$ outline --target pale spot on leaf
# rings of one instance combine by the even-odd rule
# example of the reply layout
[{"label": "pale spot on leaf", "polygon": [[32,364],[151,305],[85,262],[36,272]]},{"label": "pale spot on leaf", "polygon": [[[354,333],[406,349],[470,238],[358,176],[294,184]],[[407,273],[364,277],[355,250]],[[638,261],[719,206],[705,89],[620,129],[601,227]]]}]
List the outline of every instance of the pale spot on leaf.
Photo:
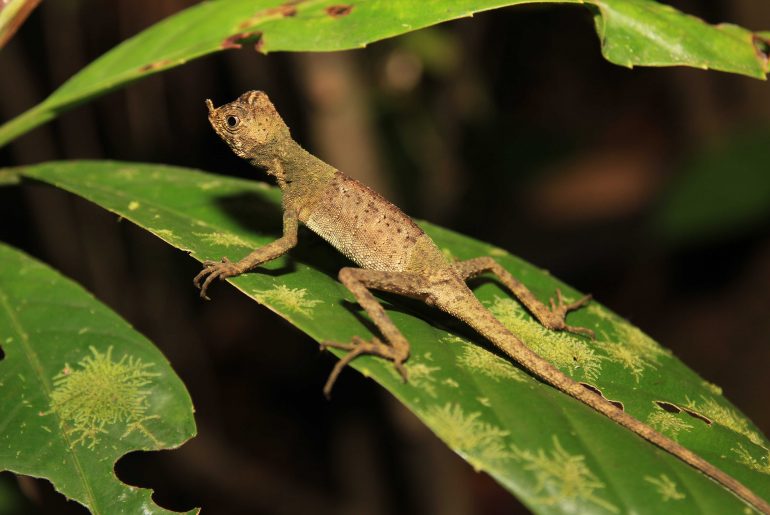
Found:
[{"label": "pale spot on leaf", "polygon": [[125,355],[118,361],[112,361],[112,346],[103,354],[91,347],[92,356],[87,356],[78,363],[79,369],[73,369],[65,364],[61,373],[54,377],[50,402],[52,410],[58,417],[62,428],[73,440],[72,445],[85,444],[91,449],[98,444],[100,435],[107,433],[114,426],[123,427],[123,437],[138,430],[156,445],[162,444],[142,425],[148,420],[160,417],[156,415],[150,416],[146,414],[150,392],[147,388],[152,382],[152,378],[161,374],[148,371],[154,363],[143,363],[140,359]]},{"label": "pale spot on leaf", "polygon": [[661,474],[657,477],[647,476],[643,477],[645,481],[654,485],[664,502],[668,502],[670,500],[682,500],[686,498],[686,495],[678,491],[676,483],[665,474]]},{"label": "pale spot on leaf", "polygon": [[151,231],[161,238],[167,241],[172,241],[176,239],[176,236],[174,232],[168,229],[151,229]]},{"label": "pale spot on leaf", "polygon": [[448,403],[441,407],[432,406],[423,414],[428,423],[450,447],[462,453],[468,462],[477,470],[481,470],[483,466],[498,461],[506,460],[512,457],[511,453],[506,449],[505,440],[509,433],[497,427],[479,420],[481,416],[481,412],[473,412],[466,415],[458,404]]},{"label": "pale spot on leaf", "polygon": [[198,185],[201,190],[206,191],[216,188],[218,188],[223,183],[219,180],[213,180],[209,181],[203,182]]},{"label": "pale spot on leaf", "polygon": [[314,317],[312,311],[315,306],[322,303],[322,301],[313,299],[306,298],[307,292],[306,288],[289,288],[284,285],[278,285],[271,289],[263,291],[257,290],[252,291],[252,295],[261,302],[267,304],[275,304],[293,313],[305,315],[310,318]]},{"label": "pale spot on leaf", "polygon": [[128,207],[129,211],[134,211],[140,208],[141,204],[137,201],[131,201],[130,203],[129,201]]},{"label": "pale spot on leaf", "polygon": [[585,461],[585,456],[581,455],[568,453],[561,445],[558,439],[554,434],[553,439],[553,448],[548,452],[542,449],[536,451],[522,450],[513,445],[514,459],[524,463],[524,468],[534,473],[536,483],[533,490],[535,494],[534,502],[542,505],[551,506],[570,501],[581,500],[597,505],[613,513],[619,513],[619,509],[613,504],[597,495],[597,491],[605,488],[604,483],[600,481],[587,465]]},{"label": "pale spot on leaf", "polygon": [[234,246],[253,248],[257,246],[250,243],[239,236],[232,233],[220,232],[215,232],[211,233],[192,233],[203,241],[211,245],[223,246],[228,248]]},{"label": "pale spot on leaf", "polygon": [[712,398],[707,398],[702,395],[700,403],[689,399],[687,399],[686,407],[702,414],[709,418],[710,420],[728,428],[735,432],[746,436],[751,442],[764,448],[768,448],[769,444],[759,433],[751,428],[748,420],[744,417],[740,415],[733,409],[722,405]]},{"label": "pale spot on leaf", "polygon": [[713,394],[716,395],[722,395],[723,391],[721,387],[713,383],[704,380],[701,384]]},{"label": "pale spot on leaf", "polygon": [[623,342],[617,343],[606,341],[596,341],[595,345],[607,354],[609,360],[620,365],[631,373],[638,384],[645,370],[649,368],[656,369],[657,362],[655,358],[646,353],[640,352],[638,348]]},{"label": "pale spot on leaf", "polygon": [[452,388],[459,388],[459,383],[453,379],[449,378],[445,378],[442,382],[442,384],[446,385]]},{"label": "pale spot on leaf", "polygon": [[[433,373],[440,371],[440,367],[427,365],[423,363],[412,360],[405,365],[407,369],[408,379],[408,385],[426,393],[432,397],[437,397],[436,387],[436,380]],[[395,377],[401,380],[401,377],[394,367],[389,367],[389,369]]]},{"label": "pale spot on leaf", "polygon": [[737,457],[739,462],[758,472],[765,474],[770,475],[770,450],[764,449],[763,450],[765,454],[758,459],[751,455],[747,449],[742,444],[738,443],[736,447],[731,450],[737,455]]},{"label": "pale spot on leaf", "polygon": [[677,439],[678,435],[681,431],[690,431],[694,427],[680,418],[687,415],[679,414],[669,413],[656,405],[654,409],[650,414],[647,419],[648,424],[659,431],[669,436],[673,439]]},{"label": "pale spot on leaf", "polygon": [[535,352],[560,369],[568,371],[571,376],[581,373],[584,379],[595,382],[601,370],[601,358],[597,356],[593,349],[577,338],[567,333],[548,330],[532,318],[518,303],[511,299],[496,297],[489,309],[501,322]]},{"label": "pale spot on leaf", "polygon": [[136,177],[138,170],[131,168],[122,168],[115,171],[115,175],[121,178],[130,180]]},{"label": "pale spot on leaf", "polygon": [[470,369],[474,372],[486,375],[498,382],[505,380],[511,380],[519,382],[527,382],[528,376],[513,364],[474,344],[464,344],[460,352],[457,356],[458,363]]}]

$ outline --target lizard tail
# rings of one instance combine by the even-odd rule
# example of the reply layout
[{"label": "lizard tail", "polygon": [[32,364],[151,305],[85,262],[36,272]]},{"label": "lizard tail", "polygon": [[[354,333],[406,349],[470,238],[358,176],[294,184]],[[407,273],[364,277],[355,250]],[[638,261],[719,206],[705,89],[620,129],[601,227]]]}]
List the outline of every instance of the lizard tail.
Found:
[{"label": "lizard tail", "polygon": [[737,480],[686,448],[630,415],[601,396],[589,390],[563,373],[549,362],[530,349],[494,317],[476,298],[469,289],[469,297],[461,299],[455,297],[451,303],[436,306],[462,320],[490,341],[513,360],[521,365],[535,376],[585,404],[685,462],[720,484],[765,515],[770,515],[770,504]]}]

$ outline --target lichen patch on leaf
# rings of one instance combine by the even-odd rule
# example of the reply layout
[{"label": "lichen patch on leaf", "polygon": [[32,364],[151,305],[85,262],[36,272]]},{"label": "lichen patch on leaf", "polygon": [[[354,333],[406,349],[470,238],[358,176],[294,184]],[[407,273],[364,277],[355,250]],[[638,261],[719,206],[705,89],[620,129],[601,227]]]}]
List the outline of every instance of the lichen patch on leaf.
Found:
[{"label": "lichen patch on leaf", "polygon": [[[415,360],[411,360],[405,364],[407,369],[408,379],[408,383],[417,390],[422,391],[433,397],[437,396],[436,387],[436,379],[434,373],[440,371],[440,367],[427,365],[423,363]],[[401,377],[394,367],[389,368],[400,381]]]},{"label": "lichen patch on leaf", "polygon": [[581,374],[584,379],[595,382],[601,370],[601,357],[596,355],[593,349],[577,338],[567,333],[548,330],[539,323],[533,320],[519,304],[512,299],[496,296],[489,309],[502,323],[534,351],[559,368],[573,376]]},{"label": "lichen patch on leaf", "polygon": [[601,319],[611,322],[617,333],[612,337],[605,334],[602,340],[596,342],[596,346],[607,355],[607,359],[620,365],[631,373],[638,384],[647,369],[655,369],[659,364],[659,357],[670,355],[670,351],[662,347],[640,330],[596,303],[592,303],[586,309],[588,313]]},{"label": "lichen patch on leaf", "polygon": [[596,346],[606,353],[609,360],[618,364],[631,373],[638,384],[645,370],[649,368],[656,369],[657,362],[656,358],[646,353],[640,352],[639,349],[631,345],[603,340],[594,342]]},{"label": "lichen patch on leaf", "polygon": [[715,384],[705,380],[703,382],[702,380],[702,385],[712,393],[712,394],[721,396],[723,393],[723,391],[721,387]]},{"label": "lichen patch on leaf", "polygon": [[758,472],[765,474],[770,475],[770,450],[764,449],[765,455],[758,459],[752,456],[746,448],[739,442],[735,448],[731,449],[737,456],[739,462]]},{"label": "lichen patch on leaf", "polygon": [[495,256],[500,257],[509,255],[507,251],[498,247],[490,247],[489,251],[488,252],[491,256]]},{"label": "lichen patch on leaf", "polygon": [[163,239],[167,241],[173,242],[177,238],[174,232],[168,229],[149,229],[154,233]]},{"label": "lichen patch on leaf", "polygon": [[218,232],[211,233],[192,233],[208,244],[223,246],[228,248],[232,246],[236,246],[252,248],[256,247],[237,235],[232,233]]},{"label": "lichen patch on leaf", "polygon": [[511,380],[519,382],[526,382],[528,378],[527,374],[522,371],[511,363],[474,344],[464,344],[460,352],[457,356],[458,363],[468,368],[475,373],[480,373],[498,382],[505,380]]},{"label": "lichen patch on leaf", "polygon": [[134,179],[139,172],[136,168],[120,168],[114,172],[116,176],[126,179],[130,180]]},{"label": "lichen patch on leaf", "polygon": [[281,284],[269,290],[253,290],[252,295],[263,303],[274,303],[293,313],[301,314],[309,318],[313,317],[312,309],[323,301],[306,298],[307,292],[306,288],[290,288],[285,285]]},{"label": "lichen patch on leaf", "polygon": [[206,191],[220,187],[222,185],[222,181],[218,180],[214,179],[216,180],[211,180],[202,182],[198,184],[198,186],[201,190]]},{"label": "lichen patch on leaf", "polygon": [[661,356],[669,356],[671,351],[662,347],[639,329],[624,321],[616,326],[620,331],[618,336],[622,342],[634,349],[638,353],[650,361],[654,361]]},{"label": "lichen patch on leaf", "polygon": [[592,315],[604,320],[611,322],[618,332],[617,337],[620,344],[626,345],[632,349],[634,353],[643,357],[650,362],[657,362],[657,357],[670,355],[671,351],[662,347],[656,342],[636,327],[628,323],[625,319],[616,315],[597,303],[591,303],[586,307],[586,311]]},{"label": "lichen patch on leaf", "polygon": [[688,431],[692,430],[693,426],[682,420],[681,415],[669,412],[656,405],[654,410],[650,414],[647,419],[648,424],[659,431],[666,434],[673,439],[677,439],[678,435],[681,431]]},{"label": "lichen patch on leaf", "polygon": [[767,449],[768,443],[758,432],[751,429],[749,421],[744,417],[740,415],[733,409],[721,405],[712,398],[701,396],[701,401],[697,402],[688,398],[685,406],[708,417],[711,421],[715,422],[747,437],[753,443]]},{"label": "lichen patch on leaf", "polygon": [[456,381],[450,378],[445,378],[441,383],[451,388],[459,388],[459,383]]},{"label": "lichen patch on leaf", "polygon": [[600,481],[587,465],[583,455],[568,453],[561,445],[558,439],[554,434],[553,439],[553,448],[548,452],[542,449],[536,451],[524,450],[512,445],[514,459],[524,463],[524,468],[535,473],[536,483],[533,490],[536,496],[534,502],[548,506],[558,505],[567,501],[581,500],[592,503],[614,513],[620,513],[618,507],[597,495],[597,491],[605,488],[604,483]]},{"label": "lichen patch on leaf", "polygon": [[505,439],[509,432],[480,420],[481,412],[473,412],[466,415],[460,405],[455,403],[447,403],[442,406],[432,406],[424,414],[429,425],[436,429],[442,439],[452,448],[462,453],[468,462],[477,470],[481,470],[485,464],[497,462],[509,459],[513,456],[506,448]]},{"label": "lichen patch on leaf", "polygon": [[99,442],[100,435],[106,433],[115,426],[121,426],[123,439],[134,431],[139,431],[156,445],[160,443],[143,424],[148,420],[159,417],[155,415],[147,415],[149,391],[146,387],[151,384],[153,378],[161,375],[150,371],[154,365],[125,354],[117,361],[112,360],[112,346],[104,354],[90,346],[92,355],[82,359],[76,369],[65,364],[61,372],[53,378],[53,389],[50,400],[51,410],[59,417],[60,425],[67,435],[73,438],[72,446],[81,444],[93,449]]},{"label": "lichen patch on leaf", "polygon": [[673,500],[677,501],[685,499],[686,495],[678,491],[676,483],[665,474],[661,474],[657,477],[649,476],[645,476],[644,479],[647,482],[652,484],[660,495],[663,501],[666,502]]}]

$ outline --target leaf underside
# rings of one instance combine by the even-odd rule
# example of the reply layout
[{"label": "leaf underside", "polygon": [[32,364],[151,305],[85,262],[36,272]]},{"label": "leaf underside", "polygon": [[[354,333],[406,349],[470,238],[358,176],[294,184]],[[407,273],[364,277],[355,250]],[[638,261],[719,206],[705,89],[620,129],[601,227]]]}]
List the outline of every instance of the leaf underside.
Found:
[{"label": "leaf underside", "polygon": [[[580,403],[538,381],[492,351],[487,343],[458,323],[417,303],[382,295],[388,313],[412,345],[408,384],[403,384],[388,362],[366,356],[355,361],[354,367],[386,388],[476,469],[489,473],[536,513],[647,513],[717,514],[741,512],[743,504],[716,483]],[[769,443],[757,428],[723,397],[718,387],[703,380],[670,353],[630,324],[596,302],[569,317],[569,323],[594,329],[599,337],[594,341],[544,330],[493,280],[482,279],[471,284],[479,298],[512,330],[571,377],[599,390],[606,398],[623,403],[624,410],[682,443],[766,498],[770,498]],[[81,196],[142,227],[199,260],[229,257],[236,260],[280,235],[280,192],[262,183],[234,179],[182,168],[119,162],[75,161],[45,164],[17,169],[25,177],[41,180]],[[347,263],[331,247],[310,233],[301,232],[299,246],[288,255],[263,266],[265,270],[281,270],[279,274],[251,273],[228,281],[315,339],[347,342],[354,336],[370,337],[372,328],[351,295],[336,280],[336,271]],[[427,223],[420,224],[448,255],[460,260],[490,254],[545,301],[558,287],[572,300],[581,294],[544,272],[502,250]],[[272,342],[257,342],[267,353]],[[210,290],[215,299],[219,283]]]}]

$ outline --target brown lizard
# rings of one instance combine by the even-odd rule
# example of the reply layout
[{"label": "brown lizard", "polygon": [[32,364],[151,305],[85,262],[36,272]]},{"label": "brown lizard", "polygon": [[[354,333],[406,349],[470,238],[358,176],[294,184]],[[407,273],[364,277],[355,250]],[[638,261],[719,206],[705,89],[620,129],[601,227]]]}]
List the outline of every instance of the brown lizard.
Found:
[{"label": "brown lizard", "polygon": [[311,229],[359,266],[342,268],[338,276],[375,323],[382,337],[365,340],[355,336],[350,343],[322,342],[322,348],[333,347],[349,351],[335,366],[324,388],[327,397],[340,371],[357,356],[368,354],[390,360],[403,378],[407,379],[404,363],[409,355],[409,345],[370,290],[378,290],[416,298],[463,321],[535,376],[594,409],[710,477],[765,514],[770,515],[770,505],[738,481],[684,447],[628,414],[607,400],[577,383],[530,349],[483,306],[466,284],[468,279],[490,271],[517,297],[543,326],[558,331],[562,330],[592,336],[591,330],[565,324],[566,314],[588,303],[591,296],[567,304],[559,291],[549,307],[538,300],[531,291],[489,256],[457,262],[450,262],[433,241],[402,211],[370,189],[305,151],[291,136],[288,128],[265,93],[251,90],[229,104],[215,108],[210,100],[206,100],[209,121],[217,133],[236,154],[273,177],[282,191],[283,217],[283,236],[251,253],[240,261],[205,261],[203,270],[193,279],[203,299],[212,281],[240,275],[284,254],[296,245],[299,221]]}]

